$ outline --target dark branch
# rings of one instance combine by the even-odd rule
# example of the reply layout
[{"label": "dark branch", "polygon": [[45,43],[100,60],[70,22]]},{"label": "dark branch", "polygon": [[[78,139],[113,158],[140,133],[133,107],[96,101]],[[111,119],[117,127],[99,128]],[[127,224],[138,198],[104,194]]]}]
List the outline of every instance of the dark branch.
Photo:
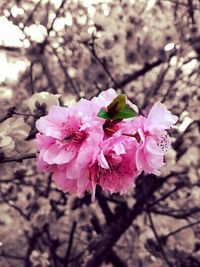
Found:
[{"label": "dark branch", "polygon": [[65,263],[66,261],[65,267],[69,266],[68,265],[68,261],[70,256],[73,243],[75,231],[76,229],[77,223],[78,222],[74,221],[71,228],[69,239],[68,245],[65,258]]},{"label": "dark branch", "polygon": [[122,80],[118,82],[117,83],[117,87],[115,84],[114,87],[115,89],[119,88],[123,88],[125,86],[129,83],[146,74],[147,72],[163,63],[163,60],[159,59],[152,63],[148,64],[147,64],[141,69],[129,75],[125,78]]},{"label": "dark branch", "polygon": [[3,163],[13,162],[17,162],[21,163],[23,160],[27,159],[31,159],[36,158],[36,154],[34,153],[29,154],[20,156],[19,156],[7,158],[4,158],[0,160],[0,164]]},{"label": "dark branch", "polygon": [[173,267],[172,263],[171,263],[167,257],[167,256],[164,249],[160,238],[156,230],[156,228],[153,221],[151,214],[152,213],[148,213],[148,215],[152,231],[153,231],[154,235],[159,246],[159,248],[167,265],[170,267]]},{"label": "dark branch", "polygon": [[149,187],[145,193],[141,191],[138,195],[136,203],[133,208],[128,210],[125,214],[119,215],[114,222],[104,229],[104,231],[102,235],[98,237],[94,241],[89,244],[88,248],[91,254],[91,257],[86,264],[86,267],[97,267],[101,265],[105,260],[108,256],[111,250],[121,236],[129,227],[136,218],[143,212],[148,201],[153,196],[154,192],[158,190],[166,182],[166,178],[157,178],[153,175],[149,175],[155,180],[151,187]]}]

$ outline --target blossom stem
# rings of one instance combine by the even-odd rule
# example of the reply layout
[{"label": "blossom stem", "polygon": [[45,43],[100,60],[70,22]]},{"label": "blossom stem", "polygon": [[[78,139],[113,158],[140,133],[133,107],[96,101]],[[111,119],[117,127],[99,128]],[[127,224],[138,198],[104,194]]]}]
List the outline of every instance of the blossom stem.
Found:
[{"label": "blossom stem", "polygon": [[[140,137],[138,133],[134,134],[128,133],[122,133],[123,136],[133,137],[134,138],[139,142],[140,142]],[[112,129],[108,128],[107,128],[104,130],[111,132],[112,133],[116,133],[116,131]]]}]

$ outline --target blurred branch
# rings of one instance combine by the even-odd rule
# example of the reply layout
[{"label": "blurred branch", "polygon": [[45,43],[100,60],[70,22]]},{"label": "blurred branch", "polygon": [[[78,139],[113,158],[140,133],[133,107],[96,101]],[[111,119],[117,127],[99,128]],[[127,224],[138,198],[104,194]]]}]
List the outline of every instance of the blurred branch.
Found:
[{"label": "blurred branch", "polygon": [[18,112],[13,109],[13,111],[12,109],[13,114],[17,115],[26,116],[30,116],[38,119],[39,117],[39,116],[29,113],[24,113]]},{"label": "blurred branch", "polygon": [[[177,5],[177,4],[184,7],[188,8],[189,4],[190,3],[180,2],[178,1],[180,0],[175,1],[177,0],[163,0],[163,1],[172,3],[173,4]],[[193,10],[198,10],[199,12],[199,9],[197,5],[193,5]]]},{"label": "blurred branch", "polygon": [[67,68],[62,61],[56,49],[52,46],[51,47],[54,53],[58,60],[60,66],[62,70],[64,75],[69,82],[69,83],[73,89],[75,94],[80,98],[79,91],[76,87],[71,77],[68,75]]},{"label": "blurred branch", "polygon": [[24,261],[26,260],[26,258],[22,256],[14,255],[9,254],[3,251],[1,252],[0,253],[0,257],[4,257],[8,259],[9,258],[10,259]]},{"label": "blurred branch", "polygon": [[164,195],[157,199],[153,202],[149,204],[148,203],[148,208],[150,208],[155,205],[164,200],[180,189],[184,187],[183,185],[178,185],[170,191],[165,194]]},{"label": "blurred branch", "polygon": [[[96,267],[100,266],[107,257],[113,247],[119,239],[123,233],[127,230],[132,223],[144,210],[147,203],[156,191],[165,183],[167,179],[163,178],[158,178],[154,175],[147,175],[155,181],[150,187],[146,188],[146,192],[140,192],[137,197],[137,200],[135,204],[132,209],[127,210],[126,213],[119,214],[115,221],[105,228],[101,236],[98,237],[93,241],[89,244],[88,248],[91,252],[91,257],[86,264],[86,267]],[[145,179],[146,180],[147,176]]]},{"label": "blurred branch", "polygon": [[164,236],[161,237],[165,240],[169,238],[169,237],[178,233],[186,229],[194,226],[198,224],[200,224],[200,220],[197,221],[186,225],[185,225],[175,230]]},{"label": "blurred branch", "polygon": [[177,152],[176,159],[179,160],[182,156],[184,153],[181,152],[183,151],[179,149],[182,144],[183,144],[184,140],[186,134],[190,132],[191,129],[194,124],[198,124],[197,125],[199,128],[199,132],[200,130],[200,120],[195,120],[191,122],[187,127],[183,133],[179,135],[179,136],[174,143],[173,146],[174,149],[178,151]]},{"label": "blurred branch", "polygon": [[169,260],[167,256],[163,247],[163,245],[159,236],[156,230],[156,227],[155,226],[150,212],[149,211],[148,215],[152,231],[153,231],[154,235],[159,246],[159,248],[167,265],[170,267],[173,267],[172,263]]},{"label": "blurred branch", "polygon": [[152,63],[148,64],[148,63],[141,69],[129,75],[122,80],[117,83],[117,88],[114,84],[114,89],[121,88],[122,88],[128,84],[129,83],[135,80],[141,76],[142,76],[148,72],[149,71],[163,63],[163,60],[159,59]]},{"label": "blurred branch", "polygon": [[53,19],[51,24],[49,28],[47,30],[47,37],[49,34],[53,29],[54,24],[56,20],[60,13],[60,12],[64,6],[67,0],[62,0],[62,1],[56,12],[54,19]]},{"label": "blurred branch", "polygon": [[69,266],[68,265],[68,261],[70,256],[73,243],[74,236],[77,224],[77,223],[75,220],[72,225],[69,238],[68,245],[66,253],[64,260],[66,262],[65,267]]},{"label": "blurred branch", "polygon": [[29,239],[28,237],[28,242],[29,246],[26,252],[26,259],[24,267],[29,267],[31,266],[30,257],[31,254],[34,248],[37,243],[39,238],[41,238],[41,233],[38,229],[34,229],[33,234]]},{"label": "blurred branch", "polygon": [[34,93],[34,89],[33,74],[33,69],[35,62],[36,61],[31,61],[30,66],[29,75],[30,73],[30,87],[31,95],[35,94]]},{"label": "blurred branch", "polygon": [[45,232],[47,236],[48,240],[47,244],[50,250],[51,254],[50,253],[52,261],[55,264],[52,266],[59,267],[61,263],[65,263],[61,257],[57,255],[56,251],[57,251],[59,245],[60,245],[58,241],[57,240],[53,240],[51,237],[50,232],[50,226],[51,225],[47,224],[43,227],[43,232]]},{"label": "blurred branch", "polygon": [[95,47],[95,37],[96,36],[92,35],[92,42],[88,43],[88,47],[90,51],[99,64],[100,64],[105,72],[113,83],[116,89],[121,87],[118,86],[118,85],[117,81],[114,79],[108,67],[107,68],[106,59],[104,58],[100,58],[97,54]]},{"label": "blurred branch", "polygon": [[11,207],[17,211],[22,217],[28,221],[29,221],[29,216],[24,213],[21,209],[21,208],[15,205],[13,201],[12,202],[9,200],[7,200],[2,191],[1,186],[0,188],[1,196],[4,202],[6,203]]},{"label": "blurred branch", "polygon": [[33,17],[35,12],[36,12],[39,7],[41,3],[41,0],[39,0],[35,5],[34,7],[28,16],[26,20],[23,24],[24,24],[24,28],[29,22],[32,22]]},{"label": "blurred branch", "polygon": [[141,108],[141,109],[145,109],[146,108],[148,104],[151,99],[152,98],[156,96],[159,91],[160,89],[161,91],[161,86],[164,80],[164,79],[168,72],[170,68],[170,64],[169,63],[165,69],[160,71],[159,76],[158,74],[157,79],[154,86],[151,86],[151,87],[148,93],[145,94],[145,97],[144,102]]},{"label": "blurred branch", "polygon": [[[111,262],[114,265],[112,266],[119,267],[128,267],[126,263],[127,262],[124,262],[111,248],[110,254],[108,256],[107,261]],[[92,226],[93,224],[94,229],[97,233],[98,234],[102,234],[102,228],[99,221],[97,216],[94,213],[91,220]]]},{"label": "blurred branch", "polygon": [[171,217],[179,219],[185,219],[190,216],[192,215],[200,212],[200,208],[199,207],[196,207],[192,208],[188,210],[171,210],[165,211],[167,210],[151,209],[152,214],[153,213],[158,214]]},{"label": "blurred branch", "polygon": [[114,217],[114,216],[110,209],[106,199],[102,193],[100,188],[98,187],[96,191],[96,196],[98,200],[99,205],[101,208],[105,217],[107,224],[108,225],[113,221]]},{"label": "blurred branch", "polygon": [[5,45],[0,45],[0,50],[4,50],[8,52],[17,52],[18,53],[22,51],[22,49],[20,47],[16,47],[12,46],[14,47]]},{"label": "blurred branch", "polygon": [[0,164],[3,163],[13,162],[17,162],[21,163],[23,160],[27,159],[31,159],[36,158],[36,154],[34,153],[29,154],[20,156],[18,156],[7,158],[0,159]]},{"label": "blurred branch", "polygon": [[39,54],[41,55],[38,55],[38,60],[40,63],[43,69],[44,73],[45,74],[50,87],[51,87],[51,90],[53,94],[57,94],[57,87],[52,77],[51,71],[50,71],[47,60],[43,54]]},{"label": "blurred branch", "polygon": [[31,113],[25,113],[17,112],[15,109],[15,107],[12,107],[7,110],[7,114],[0,120],[0,124],[1,123],[14,115],[29,116],[30,116],[34,117],[38,119],[40,116],[35,115]]},{"label": "blurred branch", "polygon": [[195,25],[196,24],[194,16],[194,9],[193,0],[187,0],[188,4],[188,12],[191,19],[192,24]]},{"label": "blurred branch", "polygon": [[[121,88],[125,86],[131,82],[137,79],[142,76],[143,76],[148,72],[156,67],[157,67],[163,63],[168,62],[169,62],[172,57],[176,54],[176,49],[175,49],[169,54],[167,54],[161,58],[151,63],[147,63],[140,69],[131,74],[126,76],[125,78],[120,81],[117,82],[118,87]],[[167,73],[168,69],[167,67],[166,69],[163,73],[161,76],[161,80],[163,75],[167,74],[164,72],[166,71]],[[114,89],[117,89],[116,85],[115,87],[114,85]]]}]

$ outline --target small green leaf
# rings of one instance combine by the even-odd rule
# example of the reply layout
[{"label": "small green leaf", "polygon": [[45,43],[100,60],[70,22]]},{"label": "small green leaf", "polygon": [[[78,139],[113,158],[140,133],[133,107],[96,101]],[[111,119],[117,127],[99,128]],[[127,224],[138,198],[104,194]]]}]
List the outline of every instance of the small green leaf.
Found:
[{"label": "small green leaf", "polygon": [[130,105],[126,104],[126,96],[123,94],[119,94],[107,107],[100,110],[97,116],[102,118],[106,120],[110,120],[114,121],[131,118],[137,116],[137,113]]},{"label": "small green leaf", "polygon": [[101,109],[97,115],[97,116],[106,120],[110,120],[111,119],[108,115],[106,110],[105,109]]},{"label": "small green leaf", "polygon": [[122,94],[118,95],[107,107],[107,112],[108,116],[112,118],[114,116],[119,112],[123,110],[126,104],[126,95]]},{"label": "small green leaf", "polygon": [[127,104],[126,104],[123,110],[120,111],[111,118],[115,120],[120,119],[126,119],[131,118],[137,116],[137,115],[136,111]]}]

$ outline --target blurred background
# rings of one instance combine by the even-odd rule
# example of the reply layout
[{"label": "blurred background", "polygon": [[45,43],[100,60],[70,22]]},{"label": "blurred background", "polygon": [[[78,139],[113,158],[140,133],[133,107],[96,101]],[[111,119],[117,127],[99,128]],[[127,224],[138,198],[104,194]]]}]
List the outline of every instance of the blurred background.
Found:
[{"label": "blurred background", "polygon": [[[48,267],[84,266],[147,267],[200,267],[200,152],[200,140],[199,136],[200,124],[200,0],[104,0],[0,0],[0,193],[0,267]],[[82,200],[58,191],[48,175],[37,172],[33,156],[35,152],[34,139],[36,133],[35,121],[47,112],[50,105],[60,102],[64,106],[71,105],[83,97],[88,99],[111,87],[124,94],[146,114],[152,105],[158,101],[163,102],[171,112],[179,117],[179,121],[171,131],[173,143],[160,177],[142,174],[138,179],[135,191],[124,197],[117,195],[104,195],[99,191],[96,203],[91,203],[89,193]],[[101,252],[102,247],[106,248],[106,253]],[[117,230],[112,225],[119,226]],[[117,238],[113,240],[115,233]]]}]

